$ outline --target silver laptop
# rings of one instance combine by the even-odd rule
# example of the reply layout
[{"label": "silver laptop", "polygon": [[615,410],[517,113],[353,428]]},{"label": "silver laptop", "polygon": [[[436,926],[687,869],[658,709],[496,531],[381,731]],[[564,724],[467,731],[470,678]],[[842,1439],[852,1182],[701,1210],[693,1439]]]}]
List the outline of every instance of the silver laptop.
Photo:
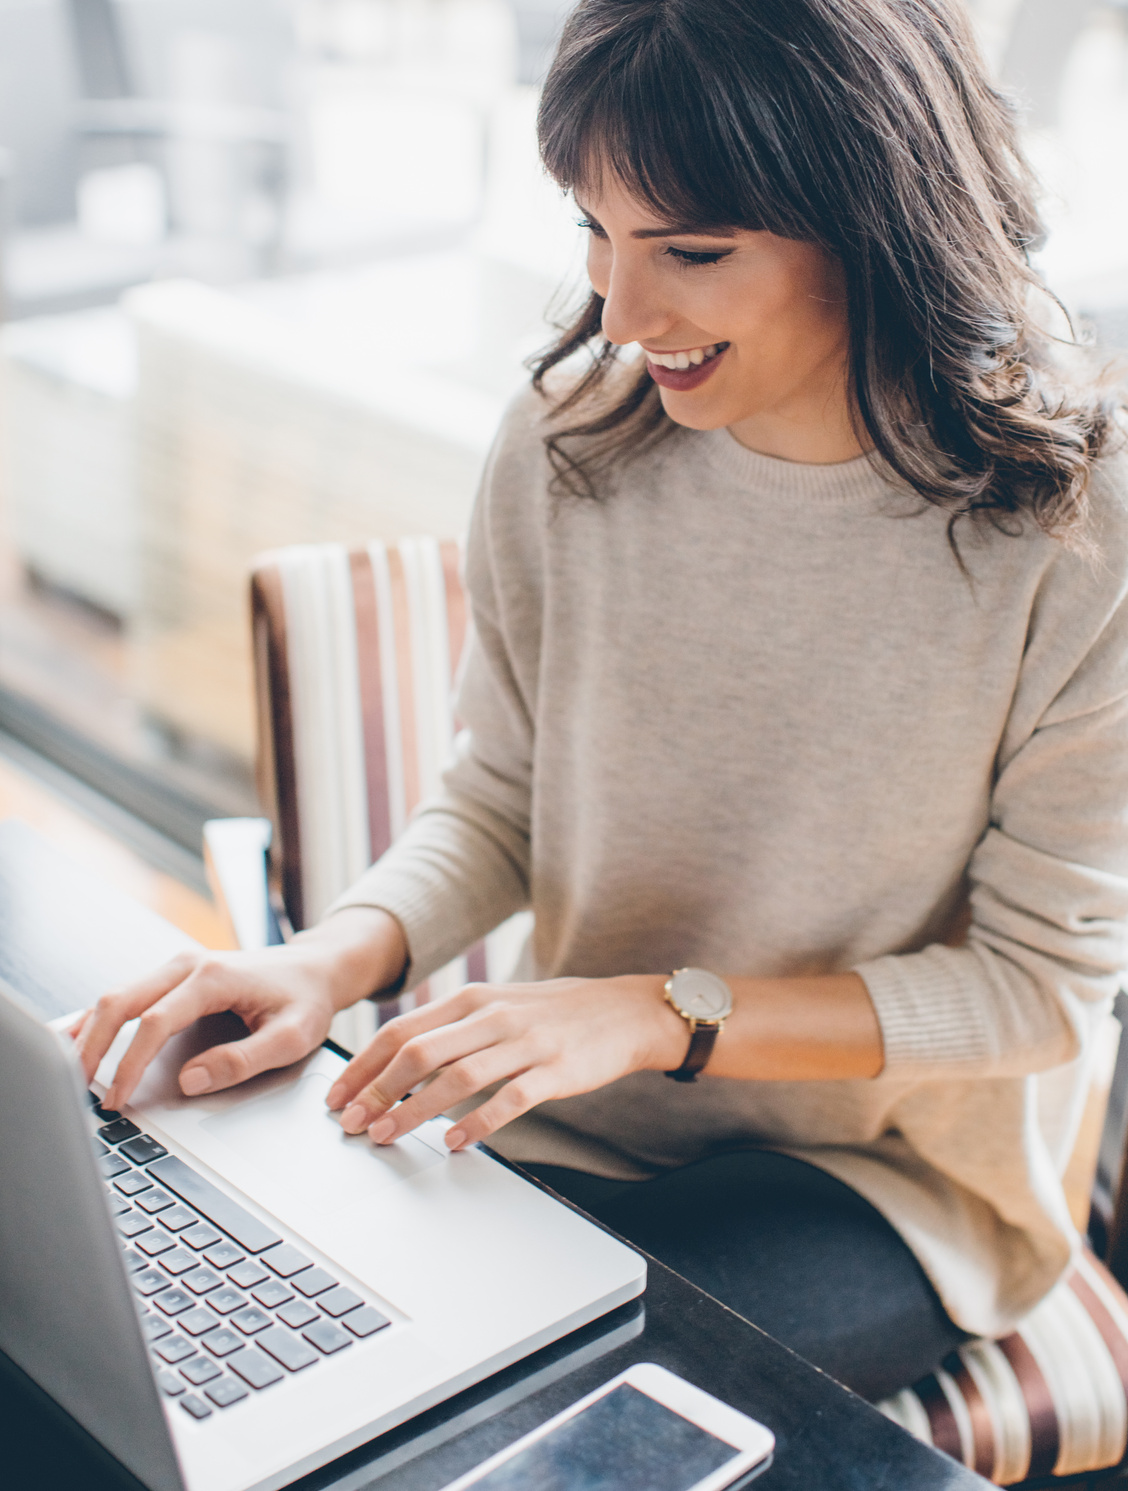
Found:
[{"label": "silver laptop", "polygon": [[153,1491],[271,1491],[640,1294],[645,1286],[645,1260],[478,1148],[451,1156],[443,1143],[447,1120],[433,1120],[387,1149],[344,1135],[323,1101],[344,1060],[326,1047],[284,1072],[265,1075],[235,1091],[189,1100],[180,1095],[175,1076],[190,1053],[225,1037],[210,1020],[170,1042],[119,1117],[98,1105],[133,1027],[124,1030],[88,1093],[67,1038],[34,1017],[0,983],[0,1347]]}]

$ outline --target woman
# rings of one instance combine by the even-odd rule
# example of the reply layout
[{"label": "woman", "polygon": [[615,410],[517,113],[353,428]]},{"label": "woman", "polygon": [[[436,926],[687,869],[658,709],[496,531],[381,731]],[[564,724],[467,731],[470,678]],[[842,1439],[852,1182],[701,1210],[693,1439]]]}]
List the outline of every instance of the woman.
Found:
[{"label": "woman", "polygon": [[[184,1092],[212,1091],[310,1051],[340,1007],[426,976],[522,905],[536,912],[528,982],[476,986],[386,1024],[328,1095],[345,1128],[384,1144],[461,1103],[451,1149],[486,1139],[863,1393],[886,1394],[926,1373],[967,1334],[1002,1334],[1055,1283],[1077,1243],[1059,1183],[1083,1096],[1092,1036],[1128,958],[1128,536],[1111,401],[1059,369],[1026,256],[1038,227],[1008,108],[985,82],[961,14],[946,0],[582,0],[567,27],[544,92],[539,128],[546,167],[574,196],[589,234],[590,300],[510,411],[491,456],[473,519],[467,566],[476,632],[460,685],[458,758],[402,839],[312,931],[269,953],[185,958],[97,1006],[78,1036],[89,1074],[126,1018],[142,1019],[107,1101],[121,1105],[161,1042],[205,1010],[235,1009],[254,1033],[186,1064]],[[706,1034],[693,1028],[695,980],[726,1020]]]}]

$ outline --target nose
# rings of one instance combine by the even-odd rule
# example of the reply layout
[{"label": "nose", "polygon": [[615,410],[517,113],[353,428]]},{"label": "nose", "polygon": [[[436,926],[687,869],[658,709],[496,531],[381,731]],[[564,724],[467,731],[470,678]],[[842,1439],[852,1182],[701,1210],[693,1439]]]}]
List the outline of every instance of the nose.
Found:
[{"label": "nose", "polygon": [[632,256],[616,257],[611,267],[604,298],[601,328],[610,342],[619,345],[660,338],[675,319],[670,309],[664,305],[658,287],[644,265]]}]

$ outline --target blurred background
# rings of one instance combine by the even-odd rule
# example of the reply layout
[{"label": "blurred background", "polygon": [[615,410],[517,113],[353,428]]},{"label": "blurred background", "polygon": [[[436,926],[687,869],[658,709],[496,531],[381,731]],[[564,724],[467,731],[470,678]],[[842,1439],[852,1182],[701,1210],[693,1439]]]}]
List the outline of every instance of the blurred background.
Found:
[{"label": "blurred background", "polygon": [[[253,811],[251,671],[244,579],[253,554],[292,542],[462,533],[485,450],[526,357],[548,338],[546,310],[582,285],[582,246],[568,207],[538,169],[534,136],[535,102],[567,0],[0,0],[0,755],[88,806],[96,801],[159,833],[172,871],[193,879],[204,818]],[[994,74],[1021,99],[1027,146],[1045,182],[1049,240],[1040,258],[1048,280],[1109,355],[1128,348],[1128,0],[972,0],[973,15]]]}]

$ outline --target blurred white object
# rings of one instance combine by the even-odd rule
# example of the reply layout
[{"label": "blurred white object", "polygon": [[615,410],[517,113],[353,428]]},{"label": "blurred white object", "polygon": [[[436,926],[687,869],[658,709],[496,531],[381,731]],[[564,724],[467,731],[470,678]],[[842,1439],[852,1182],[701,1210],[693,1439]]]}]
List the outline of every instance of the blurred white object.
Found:
[{"label": "blurred white object", "polygon": [[332,540],[351,542],[418,534],[455,538],[464,530],[483,462],[507,399],[526,377],[520,360],[549,334],[542,315],[554,284],[474,254],[429,254],[223,291],[188,282],[167,282],[136,289],[124,301],[138,334],[140,369],[137,410],[138,484],[142,534],[140,603],[130,633],[138,699],[153,716],[250,758],[253,746],[251,657],[245,602],[246,576],[252,556],[267,548]]},{"label": "blurred white object", "polygon": [[124,619],[135,611],[138,595],[137,515],[132,420],[136,375],[133,333],[126,318],[117,310],[102,309],[8,324],[0,335],[0,367],[3,373],[4,485],[15,545],[22,561],[41,577]]},{"label": "blurred white object", "polygon": [[163,176],[154,166],[141,161],[89,171],[79,179],[76,195],[78,224],[82,236],[94,242],[153,248],[164,239],[167,229],[167,202]]}]

